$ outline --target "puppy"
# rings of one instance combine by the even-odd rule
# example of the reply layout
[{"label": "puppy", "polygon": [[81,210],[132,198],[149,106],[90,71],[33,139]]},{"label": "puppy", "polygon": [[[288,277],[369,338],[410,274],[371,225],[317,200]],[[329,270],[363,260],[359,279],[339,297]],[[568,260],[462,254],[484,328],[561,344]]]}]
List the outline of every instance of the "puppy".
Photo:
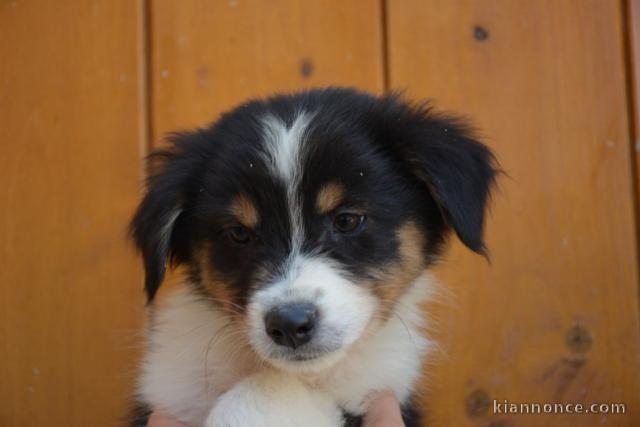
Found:
[{"label": "puppy", "polygon": [[[420,332],[426,320],[420,306],[434,286],[427,269],[439,258],[451,229],[470,250],[484,254],[483,229],[485,208],[496,176],[495,159],[488,148],[476,141],[460,120],[434,112],[426,105],[412,105],[396,95],[377,97],[351,89],[328,88],[250,101],[227,113],[209,127],[171,135],[168,147],[151,154],[148,190],[132,222],[132,234],[144,258],[146,292],[151,303],[147,346],[138,387],[141,400],[191,426],[325,426],[358,425],[373,392],[390,389],[402,404],[407,425],[418,425],[418,411],[412,407],[412,394],[431,343]],[[159,302],[153,302],[168,261],[185,266],[188,273],[183,285]]]}]

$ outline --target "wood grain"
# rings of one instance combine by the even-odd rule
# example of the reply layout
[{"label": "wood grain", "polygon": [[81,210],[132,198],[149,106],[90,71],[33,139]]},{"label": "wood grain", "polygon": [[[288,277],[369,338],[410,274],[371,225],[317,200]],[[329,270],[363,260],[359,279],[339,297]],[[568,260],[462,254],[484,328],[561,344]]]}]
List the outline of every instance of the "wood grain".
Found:
[{"label": "wood grain", "polygon": [[1,1],[0,6],[0,80],[1,128],[0,185],[0,374],[0,426],[112,426],[121,424],[131,398],[132,370],[136,352],[131,348],[133,334],[141,320],[142,280],[138,263],[126,239],[126,225],[140,192],[140,154],[143,149],[141,105],[141,2],[127,0],[94,2],[64,1],[48,2]]},{"label": "wood grain", "polygon": [[335,85],[351,85],[375,92],[383,91],[381,9],[378,1],[339,2],[328,0],[303,2],[291,0],[262,1],[258,0],[235,0],[214,2],[198,0],[178,4],[170,0],[155,0],[151,2],[152,86],[153,90],[152,117],[153,140],[157,141],[164,133],[180,128],[199,126],[212,122],[219,113],[249,98],[314,86]]},{"label": "wood grain", "polygon": [[638,241],[640,238],[640,0],[629,0],[625,2],[626,12],[626,23],[625,33],[627,44],[627,67],[629,92],[631,131],[632,152],[634,153],[635,193],[636,233]]},{"label": "wood grain", "polygon": [[[455,295],[455,302],[432,307],[439,322],[432,328],[445,350],[431,367],[424,403],[429,409],[433,426],[621,426],[640,425],[640,342],[638,318],[638,270],[632,198],[631,156],[624,68],[623,27],[621,2],[551,0],[530,2],[500,1],[395,0],[388,3],[390,83],[394,88],[406,88],[410,97],[433,97],[438,105],[472,116],[509,175],[502,178],[487,232],[492,264],[470,254],[456,244],[440,274]],[[626,402],[626,415],[492,415],[492,399],[520,402]]]}]

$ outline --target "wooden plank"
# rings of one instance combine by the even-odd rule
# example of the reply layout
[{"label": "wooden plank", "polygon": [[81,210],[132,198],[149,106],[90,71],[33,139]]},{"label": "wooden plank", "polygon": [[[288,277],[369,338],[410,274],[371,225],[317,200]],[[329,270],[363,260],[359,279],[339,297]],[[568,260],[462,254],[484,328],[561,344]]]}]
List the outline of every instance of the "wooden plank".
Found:
[{"label": "wooden plank", "polygon": [[209,123],[222,111],[232,107],[248,98],[313,86],[334,85],[352,85],[375,92],[383,91],[381,10],[379,1],[339,2],[328,0],[301,2],[293,0],[262,1],[258,0],[236,0],[213,2],[205,0],[195,0],[179,4],[170,0],[155,0],[151,3],[153,115],[153,139],[157,140],[167,131]]},{"label": "wooden plank", "polygon": [[[640,425],[640,342],[638,318],[638,259],[632,201],[632,170],[624,66],[622,2],[552,0],[525,2],[506,0],[394,0],[388,4],[390,86],[404,88],[412,98],[434,97],[438,105],[472,116],[498,155],[507,174],[502,180],[487,232],[492,261],[490,265],[456,245],[440,275],[456,295],[455,303],[432,308],[437,321],[433,334],[439,338],[445,350],[430,367],[424,400],[434,426],[561,426]],[[492,399],[520,402],[626,402],[627,415],[492,415]]]},{"label": "wooden plank", "polygon": [[0,317],[0,426],[113,426],[121,423],[132,397],[133,337],[142,315],[142,275],[126,237],[126,226],[140,193],[140,154],[144,147],[141,92],[142,2],[129,0],[92,2],[61,1],[51,2],[2,1],[0,5],[0,102],[3,107],[0,121],[2,152],[0,156],[0,237]]},{"label": "wooden plank", "polygon": [[629,0],[625,3],[626,9],[626,20],[627,51],[628,59],[627,64],[628,80],[630,88],[630,103],[632,130],[632,138],[633,150],[635,157],[634,171],[636,180],[635,193],[636,224],[637,230],[637,239],[640,239],[640,0]]}]

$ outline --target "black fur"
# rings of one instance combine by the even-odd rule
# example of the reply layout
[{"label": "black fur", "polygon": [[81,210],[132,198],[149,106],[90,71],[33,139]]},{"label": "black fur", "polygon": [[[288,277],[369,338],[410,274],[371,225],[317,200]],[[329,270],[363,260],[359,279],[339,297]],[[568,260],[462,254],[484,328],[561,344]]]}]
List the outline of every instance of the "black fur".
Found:
[{"label": "black fur", "polygon": [[141,403],[137,403],[133,411],[132,418],[130,423],[130,427],[143,427],[147,426],[150,416],[152,412],[151,408],[147,405]]},{"label": "black fur", "polygon": [[[395,229],[409,220],[419,224],[427,238],[424,252],[427,263],[437,258],[450,228],[473,251],[484,254],[483,230],[485,206],[496,175],[495,161],[489,149],[475,140],[466,126],[458,119],[435,113],[427,105],[413,106],[396,95],[376,97],[352,89],[330,88],[274,97],[266,100],[251,101],[224,115],[209,128],[171,135],[168,148],[151,155],[152,173],[148,183],[148,191],[132,222],[132,234],[144,257],[147,296],[151,302],[163,279],[168,259],[195,267],[194,250],[206,243],[210,246],[209,261],[226,281],[233,284],[238,305],[244,304],[251,289],[256,287],[258,273],[278,274],[290,249],[291,219],[288,214],[285,184],[272,175],[264,159],[265,139],[263,118],[273,116],[290,125],[302,110],[312,115],[306,136],[310,147],[303,159],[301,192],[305,228],[304,251],[327,254],[357,277],[364,277],[372,266],[383,265],[399,257]],[[313,199],[322,185],[335,181],[343,183],[348,192],[342,209],[366,211],[366,221],[361,231],[348,238],[329,231],[333,216],[315,213]],[[239,193],[247,194],[256,204],[261,216],[260,225],[252,232],[250,244],[240,247],[229,239],[226,231],[235,221],[229,210],[229,202]]]}]

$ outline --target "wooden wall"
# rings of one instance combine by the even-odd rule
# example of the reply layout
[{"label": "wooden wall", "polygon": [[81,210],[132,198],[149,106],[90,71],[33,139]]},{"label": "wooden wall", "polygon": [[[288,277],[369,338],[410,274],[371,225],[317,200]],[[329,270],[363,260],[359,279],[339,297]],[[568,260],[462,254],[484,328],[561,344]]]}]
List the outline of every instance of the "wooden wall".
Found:
[{"label": "wooden wall", "polygon": [[[136,356],[135,333],[142,320],[141,271],[126,238],[126,224],[140,194],[141,158],[167,131],[204,124],[247,97],[312,86],[351,85],[377,93],[403,88],[411,99],[434,98],[436,105],[471,116],[505,169],[487,228],[491,264],[455,244],[438,273],[449,290],[428,308],[434,318],[431,332],[443,348],[426,368],[422,400],[433,426],[640,426],[640,329],[638,313],[638,239],[634,203],[638,179],[634,153],[638,47],[639,1],[565,0],[365,0],[353,1],[235,0],[61,1],[0,1],[0,142],[3,148],[0,162],[0,340],[0,426],[121,426],[130,396]],[[520,402],[626,402],[626,415],[492,415],[492,399]]]},{"label": "wooden wall", "polygon": [[80,2],[69,0],[52,2],[0,2],[0,131],[2,148],[0,156],[0,408],[0,426],[68,426],[115,425],[130,397],[135,354],[131,338],[142,319],[141,271],[126,238],[126,225],[140,193],[141,172],[140,157],[145,149],[142,36],[142,2],[127,1]]}]

